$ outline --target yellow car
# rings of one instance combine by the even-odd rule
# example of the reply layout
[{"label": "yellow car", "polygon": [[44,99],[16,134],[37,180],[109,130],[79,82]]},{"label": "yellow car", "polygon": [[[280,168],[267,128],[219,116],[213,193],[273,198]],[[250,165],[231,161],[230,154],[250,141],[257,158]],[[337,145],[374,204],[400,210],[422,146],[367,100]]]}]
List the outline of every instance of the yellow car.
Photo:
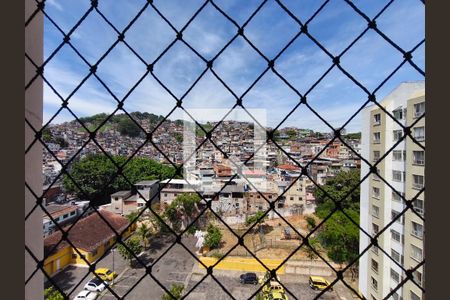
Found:
[{"label": "yellow car", "polygon": [[287,295],[284,292],[276,291],[275,290],[268,294],[264,294],[264,300],[288,300],[288,299]]},{"label": "yellow car", "polygon": [[95,270],[95,272],[102,280],[107,281],[112,281],[116,276],[117,278],[117,273],[110,270],[106,268],[99,268]]},{"label": "yellow car", "polygon": [[[310,276],[309,279],[309,284],[312,289],[317,290],[323,290],[327,288],[330,284],[327,280],[322,277],[318,276]],[[333,290],[331,286],[329,289],[331,291]]]}]

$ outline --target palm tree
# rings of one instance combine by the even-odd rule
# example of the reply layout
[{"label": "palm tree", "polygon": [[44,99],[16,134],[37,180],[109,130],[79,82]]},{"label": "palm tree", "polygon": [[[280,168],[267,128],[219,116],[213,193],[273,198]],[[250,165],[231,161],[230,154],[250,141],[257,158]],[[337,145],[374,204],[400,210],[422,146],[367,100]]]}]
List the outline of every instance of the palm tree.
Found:
[{"label": "palm tree", "polygon": [[144,223],[143,223],[138,227],[137,232],[137,233],[141,240],[144,244],[144,249],[147,249],[147,244],[148,238],[150,235],[151,231],[149,227]]}]

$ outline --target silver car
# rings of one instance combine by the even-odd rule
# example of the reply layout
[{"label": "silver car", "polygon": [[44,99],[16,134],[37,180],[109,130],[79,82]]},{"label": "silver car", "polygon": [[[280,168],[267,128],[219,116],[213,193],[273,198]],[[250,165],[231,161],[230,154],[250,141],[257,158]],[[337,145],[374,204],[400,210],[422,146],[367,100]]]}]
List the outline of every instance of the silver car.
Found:
[{"label": "silver car", "polygon": [[93,300],[97,299],[98,295],[96,292],[89,291],[87,290],[83,290],[73,299],[76,300],[82,300],[80,299],[87,300]]},{"label": "silver car", "polygon": [[84,287],[84,289],[89,291],[96,292],[102,292],[106,287],[106,283],[102,280],[98,278],[92,278]]}]

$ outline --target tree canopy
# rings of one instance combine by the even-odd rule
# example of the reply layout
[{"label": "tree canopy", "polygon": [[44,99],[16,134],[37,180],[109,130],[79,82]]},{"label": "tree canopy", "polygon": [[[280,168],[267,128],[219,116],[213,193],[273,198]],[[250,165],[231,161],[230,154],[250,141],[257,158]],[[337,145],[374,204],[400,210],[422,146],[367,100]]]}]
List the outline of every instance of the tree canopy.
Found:
[{"label": "tree canopy", "polygon": [[121,135],[125,135],[131,137],[135,137],[139,136],[143,132],[139,127],[134,121],[127,117],[122,119],[118,122],[118,128],[117,128]]},{"label": "tree canopy", "polygon": [[[341,206],[343,210],[351,219],[351,220],[340,210],[336,211],[332,215],[325,223],[320,226],[318,238],[323,247],[326,251],[329,258],[335,262],[340,264],[350,262],[357,257],[359,249],[359,229],[352,221],[359,225],[359,210],[360,192],[359,183],[360,179],[359,170],[341,171],[333,178],[329,180],[322,187],[327,193],[337,201],[342,201]],[[335,207],[334,202],[323,193],[320,189],[316,189],[315,194],[317,201],[316,215],[323,219],[330,214]],[[349,196],[345,197],[353,188],[354,190]]]},{"label": "tree canopy", "polygon": [[163,215],[164,219],[168,220],[172,226],[172,230],[178,231],[181,227],[183,218],[189,225],[191,219],[197,211],[197,206],[201,199],[198,194],[192,193],[184,193],[177,196],[165,210]]},{"label": "tree canopy", "polygon": [[139,237],[133,236],[127,240],[126,239],[125,244],[128,248],[128,249],[124,246],[121,244],[117,244],[117,249],[119,253],[125,260],[129,261],[130,265],[135,257],[135,256],[139,255],[143,248],[140,243]]},{"label": "tree canopy", "polygon": [[[337,201],[342,201],[341,204],[342,208],[347,208],[359,212],[360,192],[359,184],[360,178],[360,170],[351,170],[349,171],[341,171],[334,177],[328,180],[325,185],[322,185],[321,188]],[[335,205],[333,201],[320,189],[317,187],[314,193],[317,203],[316,213],[320,218],[324,218],[334,209]],[[344,199],[344,198],[354,187],[358,186],[351,194]]]},{"label": "tree canopy", "polygon": [[[118,170],[111,160],[105,154],[89,154],[78,161],[74,162],[69,171],[70,175],[91,200],[100,202],[104,201],[113,193],[120,190],[127,190],[133,187],[129,184],[134,184],[139,181],[157,179],[162,180],[173,177],[175,173],[175,167],[164,165],[150,159],[142,157],[133,158],[125,165],[122,172],[131,183],[128,183],[123,176],[118,176],[113,180],[111,180]],[[85,198],[83,192],[79,190],[69,177],[65,174],[63,179],[63,183],[66,191],[77,194],[81,198]],[[113,160],[120,166],[126,162],[127,158],[123,156],[112,156]]]},{"label": "tree canopy", "polygon": [[[359,250],[359,229],[356,225],[352,223],[348,217],[344,215],[341,211],[337,211],[322,225],[323,227],[320,231],[318,237],[322,245],[323,245],[327,252],[328,257],[337,263],[341,264],[346,262],[350,262],[357,257]],[[357,211],[346,209],[345,211],[349,216],[353,220],[359,225],[359,214]]]},{"label": "tree canopy", "polygon": [[64,300],[64,296],[57,290],[53,288],[55,287],[49,287],[44,290],[44,299],[47,300]]},{"label": "tree canopy", "polygon": [[204,245],[210,248],[211,249],[218,248],[220,245],[222,237],[222,234],[219,228],[210,223],[207,229],[207,233],[205,237]]}]

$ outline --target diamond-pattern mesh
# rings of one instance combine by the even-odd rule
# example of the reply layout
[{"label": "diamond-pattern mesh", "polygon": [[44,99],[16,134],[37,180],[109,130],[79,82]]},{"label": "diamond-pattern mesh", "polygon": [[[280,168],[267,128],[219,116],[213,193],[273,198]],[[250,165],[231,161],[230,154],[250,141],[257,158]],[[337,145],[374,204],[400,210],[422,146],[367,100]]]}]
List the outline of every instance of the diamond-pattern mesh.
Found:
[{"label": "diamond-pattern mesh", "polygon": [[[64,30],[45,10],[45,1],[36,1],[36,9],[25,23],[25,27],[29,26],[37,15],[42,15],[61,33],[61,42],[48,56],[41,66],[36,64],[26,52],[25,57],[36,68],[36,75],[25,85],[25,91],[39,78],[61,100],[61,106],[42,128],[36,128],[26,119],[26,124],[36,134],[33,142],[26,146],[25,156],[35,144],[41,144],[62,167],[60,174],[49,185],[47,191],[65,174],[87,199],[91,200],[68,171],[70,165],[89,143],[95,144],[100,152],[107,156],[117,169],[116,173],[104,187],[105,190],[117,176],[132,184],[123,172],[125,165],[135,157],[144,145],[151,145],[176,169],[176,173],[172,179],[182,174],[183,164],[177,164],[153,141],[153,135],[164,122],[177,110],[183,110],[205,133],[205,139],[197,146],[196,151],[207,141],[226,157],[226,152],[222,150],[210,135],[234,109],[242,108],[255,122],[255,126],[262,126],[246,107],[245,97],[266,73],[271,73],[282,81],[299,99],[297,104],[273,130],[267,130],[267,142],[273,143],[280,151],[302,170],[302,177],[308,177],[335,205],[334,210],[306,235],[301,233],[284,217],[275,209],[276,204],[295,183],[298,178],[274,201],[269,200],[248,179],[244,178],[248,183],[268,204],[269,209],[264,212],[263,219],[271,211],[301,237],[301,243],[276,269],[270,269],[244,244],[244,238],[258,223],[254,224],[239,236],[211,207],[211,200],[205,199],[201,193],[197,191],[204,205],[199,214],[192,220],[191,225],[207,213],[211,214],[236,237],[238,242],[232,247],[211,267],[207,267],[199,259],[182,241],[183,234],[188,231],[190,226],[179,232],[167,225],[174,242],[156,259],[150,263],[144,261],[129,249],[122,239],[122,232],[118,232],[99,212],[97,207],[91,202],[86,210],[91,209],[104,221],[117,237],[116,243],[120,243],[131,252],[135,259],[147,271],[129,289],[124,295],[119,296],[111,285],[106,287],[116,299],[126,299],[128,294],[147,276],[151,277],[166,293],[170,293],[168,289],[154,274],[152,267],[176,245],[183,247],[198,263],[203,264],[207,271],[205,276],[183,294],[183,298],[189,296],[205,280],[209,277],[217,283],[230,298],[236,299],[214,274],[214,267],[239,246],[243,247],[275,278],[276,272],[299,250],[310,246],[308,240],[335,212],[340,211],[371,240],[371,244],[365,249],[360,249],[360,254],[349,264],[341,269],[337,269],[312,247],[312,251],[333,270],[336,276],[329,288],[340,282],[357,294],[353,287],[345,280],[343,274],[353,266],[371,247],[377,247],[384,255],[392,260],[405,272],[406,276],[384,299],[388,299],[408,281],[412,281],[421,290],[425,292],[424,288],[413,279],[413,272],[424,265],[424,260],[411,270],[405,270],[401,264],[392,259],[390,253],[378,246],[377,238],[408,211],[412,212],[424,221],[424,216],[415,210],[413,203],[424,191],[423,187],[413,199],[407,199],[393,187],[389,180],[379,177],[381,181],[402,199],[406,206],[393,220],[373,236],[365,230],[342,209],[341,201],[354,192],[359,186],[355,186],[341,199],[335,199],[316,183],[307,169],[334,141],[339,141],[355,155],[370,167],[370,172],[361,178],[360,184],[372,174],[377,174],[377,167],[396,146],[408,138],[425,151],[424,145],[415,139],[410,130],[416,123],[425,118],[424,114],[415,120],[414,124],[405,127],[387,110],[380,104],[376,97],[377,92],[405,65],[409,65],[424,77],[425,73],[414,61],[415,51],[425,43],[425,39],[410,49],[403,49],[377,26],[377,21],[395,1],[391,0],[371,19],[356,3],[346,0],[341,3],[352,9],[356,16],[363,19],[367,24],[366,28],[339,53],[332,53],[309,31],[308,24],[319,16],[331,1],[324,1],[308,19],[303,19],[297,16],[280,0],[273,1],[286,15],[295,26],[296,34],[285,44],[279,47],[280,51],[272,56],[266,55],[246,34],[246,29],[270,1],[266,0],[261,2],[244,22],[237,22],[214,1],[205,1],[180,29],[158,8],[158,1],[146,1],[144,5],[124,28],[118,28],[102,11],[99,1],[92,0],[88,9],[69,30]],[[341,131],[369,104],[374,104],[403,129],[403,135],[390,150],[385,152],[377,161],[372,163],[356,152],[341,135]],[[396,50],[402,61],[372,91],[366,87],[341,64],[341,60],[352,47],[369,32],[375,33]],[[311,112],[334,132],[334,136],[317,155],[306,164],[301,164],[280,146],[274,138],[274,133],[300,107]],[[333,69],[338,70],[366,95],[365,101],[340,128],[336,129],[316,110],[309,103],[308,96]],[[301,91],[277,70],[277,62],[295,41],[301,37],[307,38],[321,50],[329,59],[329,66],[324,73],[319,76],[309,88]],[[210,74],[220,82],[223,86],[235,99],[235,103],[226,115],[209,131],[193,118],[185,106],[184,100],[198,83],[206,74]],[[265,68],[242,93],[238,93],[222,78],[214,67],[214,63],[238,37],[243,39],[266,64]],[[126,101],[147,77],[153,78],[173,99],[173,108],[153,130],[147,131],[130,114],[125,107]],[[209,60],[185,39],[183,35],[204,9],[212,9],[224,18],[236,30],[230,40]],[[136,124],[145,135],[144,141],[122,164],[118,164],[96,139],[96,133],[117,113],[124,113]],[[151,61],[145,59],[142,53],[127,40],[127,34],[143,14],[148,11],[155,13],[173,30],[175,38]],[[99,82],[116,103],[116,108],[95,128],[88,128],[71,108],[71,100],[87,80],[94,78]],[[118,96],[98,74],[98,70],[111,52],[119,45],[129,50],[146,70],[123,96]],[[157,75],[156,68],[164,68],[164,56],[176,45],[183,45],[204,64],[203,69],[184,92],[179,96]],[[90,134],[78,150],[68,161],[64,162],[54,154],[43,140],[42,133],[57,116],[63,112],[68,113]],[[104,21],[117,36],[114,41],[97,60],[93,61],[85,57],[73,43],[71,37],[87,18],[93,15]],[[45,68],[63,48],[70,48],[85,65],[87,71],[79,83],[69,83],[77,84],[67,96],[63,96],[45,76]],[[64,242],[73,246],[67,234],[81,218],[81,214],[71,226],[64,229],[53,219],[43,203],[43,193],[34,190],[25,182],[26,189],[36,198],[36,206],[25,216],[25,222],[38,207],[52,220],[62,234],[61,239],[53,248]],[[26,244],[26,250],[36,263],[36,269],[25,282],[26,285],[37,272],[43,272],[50,283],[68,299],[81,282],[69,292],[64,292],[44,270],[43,263],[46,257],[38,259]],[[75,247],[72,247],[90,268],[83,279],[90,275],[99,276],[94,273],[96,266],[108,253],[108,251],[93,263],[89,263]],[[151,198],[139,215],[149,211],[165,225],[164,219],[151,207]],[[216,195],[218,195],[238,174],[234,174]],[[424,5],[424,1],[411,1],[410,5]],[[280,283],[294,298],[298,299],[281,281]],[[316,299],[322,297],[329,287],[316,295]],[[259,287],[249,299],[255,297],[262,287]],[[252,159],[253,155],[245,161],[244,165]],[[137,218],[127,226],[133,226]],[[145,199],[138,189],[138,194]]]}]

